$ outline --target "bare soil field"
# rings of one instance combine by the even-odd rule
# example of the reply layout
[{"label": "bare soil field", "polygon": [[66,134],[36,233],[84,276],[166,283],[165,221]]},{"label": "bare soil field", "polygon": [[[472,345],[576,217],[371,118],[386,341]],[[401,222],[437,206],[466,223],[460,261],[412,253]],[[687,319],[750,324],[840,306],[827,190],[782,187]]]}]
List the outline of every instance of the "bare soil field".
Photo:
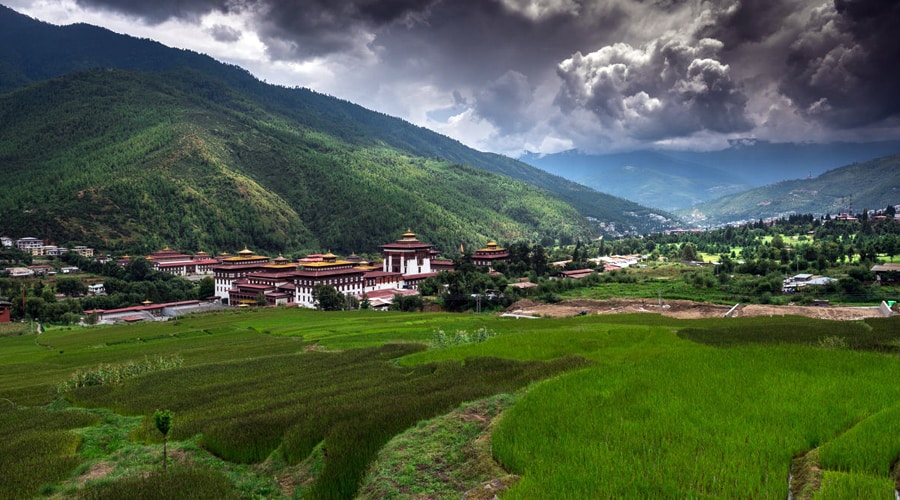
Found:
[{"label": "bare soil field", "polygon": [[[583,299],[565,300],[555,304],[546,304],[526,299],[517,302],[503,312],[524,316],[563,317],[590,314],[651,313],[682,319],[690,319],[714,317],[724,317],[734,306],[720,305],[683,300],[662,300],[661,304],[655,299],[627,299],[593,300]],[[789,305],[783,306],[752,304],[736,306],[732,317],[777,316],[793,315],[832,320],[859,320],[871,317],[881,317],[883,312],[877,307],[872,306],[860,307],[836,306],[805,306]]]}]

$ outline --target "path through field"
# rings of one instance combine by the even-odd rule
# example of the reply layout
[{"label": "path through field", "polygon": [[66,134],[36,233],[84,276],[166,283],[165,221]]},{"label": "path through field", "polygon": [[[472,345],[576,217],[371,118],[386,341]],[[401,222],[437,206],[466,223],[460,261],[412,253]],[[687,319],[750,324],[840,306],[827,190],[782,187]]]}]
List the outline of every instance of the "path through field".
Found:
[{"label": "path through field", "polygon": [[[685,300],[669,300],[663,299],[661,304],[653,299],[621,299],[599,300],[579,299],[565,300],[555,304],[546,304],[526,299],[516,302],[504,312],[511,314],[547,317],[567,317],[582,314],[660,313],[665,316],[686,319],[724,317],[733,307]],[[871,306],[861,307],[837,306],[804,306],[788,305],[784,306],[753,304],[739,305],[733,316],[738,317],[777,316],[795,315],[821,319],[840,320],[859,320],[871,317],[881,317],[880,308]]]}]

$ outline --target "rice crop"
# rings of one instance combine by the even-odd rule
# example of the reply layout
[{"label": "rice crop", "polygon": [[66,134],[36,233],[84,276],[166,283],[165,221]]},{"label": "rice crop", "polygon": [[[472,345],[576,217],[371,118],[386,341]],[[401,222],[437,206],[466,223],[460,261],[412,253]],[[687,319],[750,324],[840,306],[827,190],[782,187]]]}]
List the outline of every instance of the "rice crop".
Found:
[{"label": "rice crop", "polygon": [[833,321],[794,317],[760,318],[736,318],[717,323],[705,322],[697,322],[679,331],[678,335],[683,338],[705,344],[726,347],[751,343],[758,344],[792,344],[821,345],[828,342],[860,350],[897,351],[900,338],[900,315],[888,318],[871,318],[864,321]]},{"label": "rice crop", "polygon": [[234,491],[232,483],[217,472],[201,467],[172,467],[167,473],[159,470],[143,475],[128,478],[123,480],[94,483],[76,493],[73,497],[80,500],[118,500],[126,498],[130,500],[169,500],[173,498],[186,498],[227,500],[242,498]]},{"label": "rice crop", "polygon": [[[164,324],[134,325],[0,337],[0,399],[7,412],[27,404],[45,404],[57,397],[56,386],[79,370],[149,358],[179,356],[182,366],[124,379],[121,383],[79,387],[63,394],[72,403],[142,418],[128,445],[156,448],[161,439],[149,416],[159,407],[176,412],[169,444],[200,446],[242,471],[300,464],[316,455],[314,482],[299,493],[305,498],[348,498],[354,496],[364,472],[382,446],[403,430],[483,396],[529,388],[495,430],[493,455],[522,479],[504,498],[693,497],[785,498],[791,458],[821,446],[823,466],[845,474],[885,479],[893,448],[880,448],[880,442],[894,443],[900,359],[864,350],[887,351],[900,347],[897,318],[840,323],[790,317],[682,320],[653,315],[590,316],[556,319],[519,320],[477,315],[297,311],[299,310],[237,311],[183,318]],[[66,459],[52,478],[29,482],[27,498],[72,472],[80,462],[64,425],[49,456]],[[24,413],[0,417],[0,431],[9,436],[55,429]],[[455,334],[447,334],[441,348],[428,348],[437,331],[467,333],[454,343]],[[231,490],[247,496],[262,490],[242,489],[230,475]],[[194,481],[219,482],[216,473],[196,476]],[[835,488],[864,479],[836,477]],[[103,446],[91,446],[92,459],[103,457]]]},{"label": "rice crop", "polygon": [[864,419],[836,438],[821,446],[819,451],[820,463],[824,468],[843,471],[869,473],[874,475],[889,476],[892,467],[900,457],[900,404],[883,410]]},{"label": "rice crop", "polygon": [[[89,386],[72,391],[66,396],[78,405],[110,408],[122,413],[150,415],[157,406],[172,409],[178,417],[171,432],[171,442],[202,433],[202,445],[217,456],[238,463],[260,463],[277,451],[290,464],[305,459],[320,442],[324,444],[326,464],[311,493],[313,498],[350,498],[356,491],[362,474],[381,446],[398,433],[420,420],[440,415],[464,402],[500,392],[510,392],[531,382],[586,364],[584,360],[569,357],[550,362],[524,362],[491,358],[473,358],[465,361],[422,365],[412,368],[395,367],[391,360],[425,348],[415,344],[390,344],[376,348],[357,349],[333,353],[315,351],[222,364],[197,366],[145,375],[118,386]],[[147,441],[157,441],[148,419],[136,436]]]},{"label": "rice crop", "polygon": [[2,476],[0,483],[0,498],[29,498],[37,496],[43,485],[53,483],[67,476],[81,461],[77,453],[80,439],[71,429],[92,425],[97,419],[81,411],[51,411],[39,408],[20,409],[2,402],[0,409],[0,427],[3,431],[4,439],[0,441],[0,469]]},{"label": "rice crop", "polygon": [[821,489],[813,495],[813,500],[843,500],[850,499],[895,500],[895,488],[893,480],[887,478],[862,474],[831,471],[824,471]]},{"label": "rice crop", "polygon": [[563,375],[533,388],[499,425],[493,439],[495,456],[513,472],[524,476],[504,498],[614,498],[618,497],[679,498],[706,496],[721,498],[784,498],[787,493],[787,479],[792,456],[828,441],[866,415],[894,405],[900,394],[900,387],[890,382],[900,375],[900,364],[896,358],[874,354],[832,351],[795,346],[771,347],[748,346],[725,350],[697,347],[644,362],[623,364],[617,367],[598,366]]}]

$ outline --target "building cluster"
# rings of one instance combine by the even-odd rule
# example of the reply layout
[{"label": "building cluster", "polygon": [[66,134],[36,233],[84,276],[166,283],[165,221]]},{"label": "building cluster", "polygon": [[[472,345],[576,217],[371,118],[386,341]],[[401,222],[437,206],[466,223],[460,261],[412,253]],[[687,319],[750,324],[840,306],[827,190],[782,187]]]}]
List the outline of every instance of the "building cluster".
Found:
[{"label": "building cluster", "polygon": [[218,263],[210,267],[215,283],[215,296],[232,305],[255,304],[263,300],[270,305],[295,305],[305,307],[315,307],[314,289],[320,285],[332,286],[340,293],[361,300],[366,297],[374,308],[385,307],[390,304],[394,296],[416,294],[419,283],[443,270],[453,270],[453,262],[437,259],[438,252],[431,244],[420,241],[415,233],[408,231],[396,242],[381,245],[383,262],[374,264],[355,255],[341,258],[331,253],[310,255],[293,263],[280,256],[275,259],[257,255],[246,249],[233,256],[226,256]]},{"label": "building cluster", "polygon": [[[404,296],[418,294],[418,283],[441,272],[454,270],[453,262],[438,258],[439,253],[432,244],[420,241],[415,233],[407,231],[399,240],[381,246],[382,262],[370,262],[354,254],[341,258],[331,253],[312,254],[292,262],[280,255],[275,258],[257,254],[246,248],[235,255],[225,253],[214,256],[201,252],[191,255],[166,248],[145,257],[155,270],[188,277],[212,276],[215,284],[215,297],[222,302],[235,306],[260,304],[315,307],[314,289],[319,285],[330,285],[343,295],[368,300],[372,308],[388,307],[396,295]],[[475,265],[490,267],[509,258],[509,253],[492,240],[486,246],[472,253]],[[124,266],[131,262],[132,257],[125,256],[115,261]]]},{"label": "building cluster", "polygon": [[15,240],[9,237],[0,237],[0,245],[11,248],[14,247],[33,256],[60,256],[70,251],[72,251],[84,257],[92,257],[94,254],[94,249],[86,246],[76,246],[72,248],[61,247],[54,245],[45,244],[43,240],[33,237],[28,237],[20,238]]},{"label": "building cluster", "polygon": [[[408,230],[396,242],[380,245],[382,261],[370,262],[354,254],[341,258],[331,253],[312,254],[292,262],[280,255],[275,258],[257,254],[246,248],[235,255],[225,253],[213,256],[202,251],[192,255],[166,248],[144,257],[154,270],[193,279],[209,276],[214,280],[216,301],[236,306],[261,304],[315,307],[314,289],[319,285],[330,285],[343,295],[368,300],[373,308],[388,307],[397,295],[404,296],[417,294],[420,282],[442,271],[453,271],[453,261],[438,258],[439,253],[432,244],[420,241],[414,232]],[[35,256],[61,255],[70,249],[43,244],[42,240],[30,237],[15,240],[3,236],[2,245],[16,247]],[[489,267],[508,260],[510,254],[493,240],[472,254],[474,265]],[[52,266],[37,265],[26,268],[11,268],[6,271],[13,277],[26,277],[56,272]],[[72,250],[85,257],[94,256],[93,249],[75,246]],[[127,266],[134,258],[128,255],[115,259],[120,266]],[[89,292],[93,295],[103,293],[101,284],[94,284]],[[109,260],[108,256],[100,256],[100,260]],[[65,268],[70,272],[78,268]]]},{"label": "building cluster", "polygon": [[[57,274],[57,269],[53,266],[42,264],[25,267],[7,267],[5,270],[9,277],[16,278],[23,278],[39,276],[51,276]],[[78,272],[80,268],[73,266],[66,266],[60,268],[58,272],[64,274],[70,274]]]}]

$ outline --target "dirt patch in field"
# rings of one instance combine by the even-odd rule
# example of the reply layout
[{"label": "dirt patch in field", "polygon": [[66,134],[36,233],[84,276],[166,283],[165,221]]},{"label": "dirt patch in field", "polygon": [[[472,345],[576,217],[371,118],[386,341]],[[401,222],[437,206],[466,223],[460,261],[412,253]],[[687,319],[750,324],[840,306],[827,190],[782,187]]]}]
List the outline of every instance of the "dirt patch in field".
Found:
[{"label": "dirt patch in field", "polygon": [[97,479],[102,479],[108,476],[114,468],[113,465],[108,462],[100,462],[91,466],[90,469],[78,478],[78,482],[79,486],[82,486],[89,481]]},{"label": "dirt patch in field", "polygon": [[[567,317],[588,314],[652,313],[682,319],[692,319],[718,317],[724,317],[734,307],[686,300],[668,300],[664,299],[660,302],[652,299],[623,299],[595,300],[583,299],[565,300],[555,304],[547,304],[526,299],[517,302],[503,312],[526,316],[555,317]],[[871,317],[881,317],[881,312],[878,307],[812,306],[788,305],[784,306],[750,304],[738,305],[732,313],[733,317],[779,316],[793,315],[832,320],[859,320]]]}]

